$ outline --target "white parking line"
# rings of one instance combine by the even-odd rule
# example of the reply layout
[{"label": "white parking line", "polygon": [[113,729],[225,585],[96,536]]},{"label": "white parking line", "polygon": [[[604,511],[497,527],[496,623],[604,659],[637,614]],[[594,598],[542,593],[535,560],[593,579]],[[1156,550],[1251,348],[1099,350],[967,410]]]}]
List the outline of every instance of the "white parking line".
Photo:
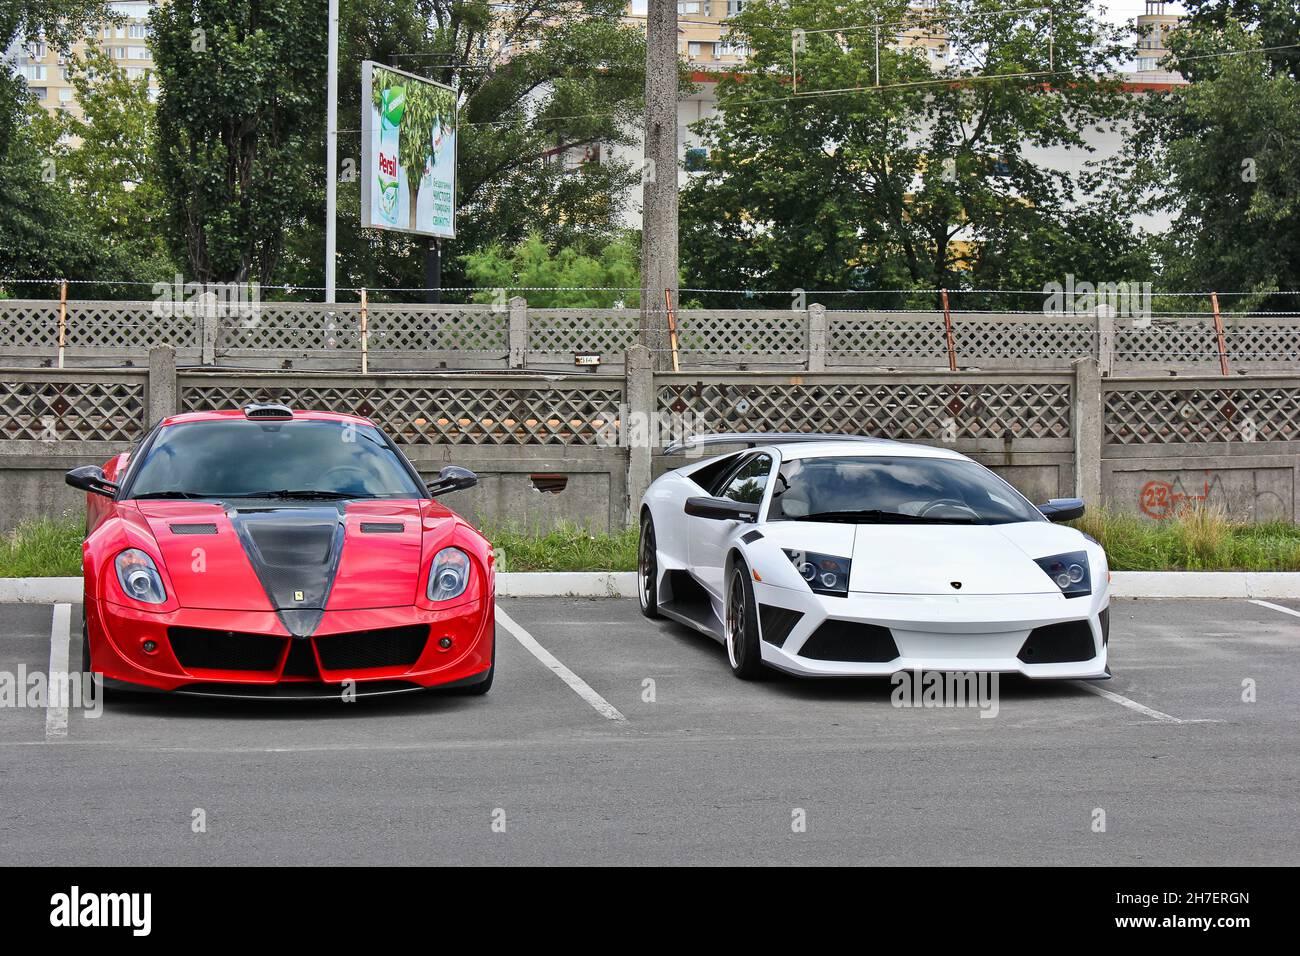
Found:
[{"label": "white parking line", "polygon": [[1300,618],[1300,611],[1290,608],[1261,600],[1251,599],[1250,603]]},{"label": "white parking line", "polygon": [[70,634],[71,605],[67,603],[58,603],[53,606],[49,666],[47,673],[47,687],[49,691],[46,713],[45,735],[47,740],[66,737],[68,732],[68,700],[66,695],[55,693],[54,689],[60,676],[68,674]]},{"label": "white parking line", "polygon": [[1180,724],[1186,721],[1153,709],[1114,692],[1099,687],[1090,682],[1080,681],[1073,681],[1074,685],[1082,689],[1149,717],[1158,721]]},{"label": "white parking line", "polygon": [[625,717],[580,677],[556,658],[501,608],[498,604],[496,610],[497,621],[516,638],[521,645],[558,676],[577,694],[605,718],[617,721],[626,721]]}]

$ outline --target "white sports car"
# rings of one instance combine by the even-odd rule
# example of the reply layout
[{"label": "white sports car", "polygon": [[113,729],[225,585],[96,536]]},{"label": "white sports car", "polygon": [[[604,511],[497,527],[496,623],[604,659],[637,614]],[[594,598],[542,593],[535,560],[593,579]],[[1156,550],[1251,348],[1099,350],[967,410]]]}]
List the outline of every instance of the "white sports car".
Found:
[{"label": "white sports car", "polygon": [[650,485],[641,503],[638,587],[642,612],[648,617],[667,616],[724,642],[733,673],[746,680],[760,675],[764,665],[805,676],[871,676],[906,670],[1017,672],[1033,678],[1106,678],[1107,667],[1109,576],[1106,556],[1099,543],[1077,530],[1054,523],[1083,515],[1081,499],[1055,499],[1037,508],[993,472],[957,452],[879,439],[795,434],[734,434],[699,437],[687,445],[748,444],[747,450],[695,462],[664,474]]}]

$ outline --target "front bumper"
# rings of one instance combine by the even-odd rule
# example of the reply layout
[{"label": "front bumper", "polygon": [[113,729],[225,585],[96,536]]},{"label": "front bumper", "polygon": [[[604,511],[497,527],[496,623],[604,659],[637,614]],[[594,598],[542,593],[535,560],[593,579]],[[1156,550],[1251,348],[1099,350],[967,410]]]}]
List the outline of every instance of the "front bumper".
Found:
[{"label": "front bumper", "polygon": [[[754,593],[760,609],[761,656],[768,665],[801,676],[887,676],[903,670],[965,671],[1017,673],[1033,678],[1107,678],[1109,593],[1067,599],[1059,594],[994,595],[907,595],[852,592],[845,599],[754,582]],[[827,647],[841,656],[827,660]]]},{"label": "front bumper", "polygon": [[[493,601],[489,598],[435,611],[412,606],[325,612],[313,637],[292,639],[274,612],[185,609],[163,614],[148,613],[96,599],[86,603],[86,623],[94,670],[103,673],[106,685],[224,696],[277,697],[337,697],[346,689],[362,695],[471,684],[486,677],[492,662],[494,635]],[[452,642],[448,649],[438,645],[444,636]]]}]

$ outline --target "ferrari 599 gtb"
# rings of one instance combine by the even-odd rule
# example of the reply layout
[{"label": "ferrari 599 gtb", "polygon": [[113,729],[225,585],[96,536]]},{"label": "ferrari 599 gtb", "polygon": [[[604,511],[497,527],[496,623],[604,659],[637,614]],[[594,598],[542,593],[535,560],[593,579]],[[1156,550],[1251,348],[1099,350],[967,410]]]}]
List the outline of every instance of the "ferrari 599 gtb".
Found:
[{"label": "ferrari 599 gtb", "polygon": [[723,641],[734,674],[754,678],[767,666],[804,676],[870,676],[906,670],[1017,672],[1033,678],[1107,678],[1109,573],[1101,545],[1079,531],[1056,523],[1083,515],[1080,499],[1055,499],[1037,508],[993,472],[955,451],[894,441],[797,435],[706,435],[698,444],[749,444],[748,450],[699,461],[666,473],[651,484],[641,503],[638,588],[642,612],[649,617],[665,615]]},{"label": "ferrari 599 gtb", "polygon": [[82,669],[103,673],[106,686],[221,695],[302,697],[376,694],[439,687],[486,693],[494,674],[494,574],[490,545],[476,529],[433,499],[443,493],[472,486],[478,480],[469,470],[449,465],[430,486],[382,431],[364,418],[261,403],[238,410],[182,414],[162,420],[132,452],[118,455],[104,467],[84,466],[67,473],[68,483],[87,492],[87,534],[83,550],[85,601]]}]

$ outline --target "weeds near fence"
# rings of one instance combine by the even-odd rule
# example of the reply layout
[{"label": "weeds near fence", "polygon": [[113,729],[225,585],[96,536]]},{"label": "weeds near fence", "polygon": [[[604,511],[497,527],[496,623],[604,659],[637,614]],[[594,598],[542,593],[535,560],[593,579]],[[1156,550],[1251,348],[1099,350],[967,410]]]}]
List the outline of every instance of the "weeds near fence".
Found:
[{"label": "weeds near fence", "polygon": [[515,526],[484,527],[483,531],[497,551],[497,570],[506,572],[527,571],[629,571],[636,569],[638,530],[632,529],[611,533],[591,533],[585,528],[572,523],[561,523],[547,533],[530,533]]},{"label": "weeds near fence", "polygon": [[[1300,525],[1284,522],[1236,523],[1214,508],[1199,508],[1159,523],[1134,515],[1092,511],[1073,525],[1097,539],[1107,551],[1112,571],[1215,570],[1260,571],[1300,571]],[[483,530],[498,552],[498,571],[630,571],[636,568],[638,533],[635,529],[610,533],[593,533],[574,523],[563,523],[546,532],[531,532],[513,525],[488,526]],[[0,538],[0,577],[80,576],[84,520],[80,515],[28,520]]]},{"label": "weeds near fence", "polygon": [[1286,522],[1245,523],[1231,521],[1220,509],[1196,507],[1164,521],[1153,521],[1129,514],[1116,514],[1103,509],[1088,513],[1073,525],[1097,539],[1107,551],[1111,569],[1118,571],[1155,571],[1178,570],[1203,571],[1231,570],[1242,571],[1300,571],[1300,526]]},{"label": "weeds near fence", "polygon": [[48,518],[28,520],[0,538],[0,577],[10,578],[17,577],[80,576],[85,521],[82,517],[64,516],[56,519]]}]

